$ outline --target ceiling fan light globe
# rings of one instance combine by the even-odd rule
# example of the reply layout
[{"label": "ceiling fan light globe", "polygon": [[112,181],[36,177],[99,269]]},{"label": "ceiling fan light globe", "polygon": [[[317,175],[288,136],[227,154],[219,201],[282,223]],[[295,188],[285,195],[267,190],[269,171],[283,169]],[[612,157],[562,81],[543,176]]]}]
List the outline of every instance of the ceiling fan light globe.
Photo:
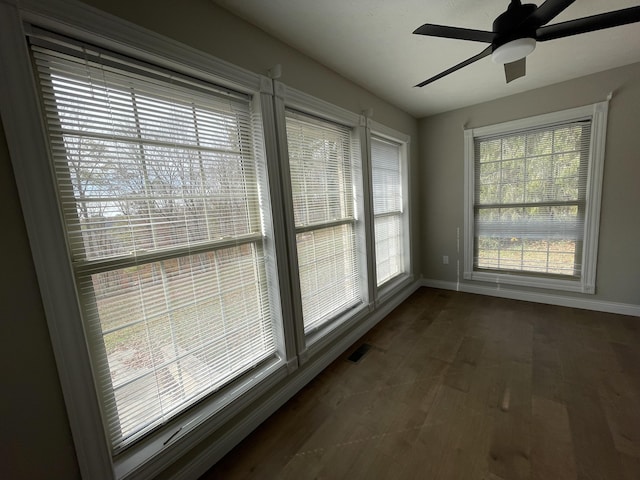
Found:
[{"label": "ceiling fan light globe", "polygon": [[505,43],[494,50],[491,55],[493,62],[500,64],[504,64],[513,62],[522,59],[532,52],[533,52],[536,46],[536,41],[532,38],[521,38]]}]

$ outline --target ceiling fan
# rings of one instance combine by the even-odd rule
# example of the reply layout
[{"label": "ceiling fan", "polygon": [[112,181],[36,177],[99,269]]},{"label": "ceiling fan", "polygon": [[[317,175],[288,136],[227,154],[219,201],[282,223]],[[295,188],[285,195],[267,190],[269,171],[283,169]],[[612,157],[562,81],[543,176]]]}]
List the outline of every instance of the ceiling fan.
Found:
[{"label": "ceiling fan", "polygon": [[413,34],[467,40],[491,44],[478,54],[416,85],[416,87],[422,87],[487,56],[491,55],[494,62],[504,66],[507,83],[526,75],[526,56],[535,49],[536,43],[622,25],[640,21],[640,6],[632,7],[545,26],[550,21],[572,4],[576,0],[547,0],[539,6],[532,4],[522,4],[520,0],[511,0],[507,10],[495,19],[492,31],[486,31],[430,24],[425,24],[415,30]]}]

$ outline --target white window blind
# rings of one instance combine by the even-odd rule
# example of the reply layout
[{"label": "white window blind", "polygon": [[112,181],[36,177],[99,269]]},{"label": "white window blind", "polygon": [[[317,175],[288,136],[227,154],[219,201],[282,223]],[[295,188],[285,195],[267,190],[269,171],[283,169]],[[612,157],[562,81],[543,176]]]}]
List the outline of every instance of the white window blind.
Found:
[{"label": "white window blind", "polygon": [[371,141],[371,153],[374,217],[377,282],[379,286],[398,275],[404,271],[403,244],[403,203],[401,157],[401,149],[400,145],[378,137],[372,136]]},{"label": "white window blind", "polygon": [[33,38],[31,50],[40,88],[56,181],[94,371],[112,449],[116,452],[275,353],[274,316],[270,307],[263,241],[265,234],[261,213],[261,180],[262,158],[249,97],[122,58],[88,46],[54,43]]},{"label": "white window blind", "polygon": [[591,127],[590,120],[559,124],[496,136],[474,139],[474,161],[475,181],[474,204],[475,233],[474,246],[474,270],[513,272],[526,272],[538,275],[580,278],[582,273],[582,253]]},{"label": "white window blind", "polygon": [[298,258],[304,327],[306,332],[318,327],[361,301],[356,258],[355,215],[352,154],[359,148],[354,143],[350,128],[341,125],[307,116],[291,110],[286,111],[286,123]]}]

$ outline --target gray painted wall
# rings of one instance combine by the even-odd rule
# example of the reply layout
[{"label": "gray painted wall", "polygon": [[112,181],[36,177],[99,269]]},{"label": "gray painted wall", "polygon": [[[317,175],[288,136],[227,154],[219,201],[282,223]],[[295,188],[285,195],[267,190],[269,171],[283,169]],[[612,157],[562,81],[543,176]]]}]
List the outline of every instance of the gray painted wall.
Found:
[{"label": "gray painted wall", "polygon": [[[596,295],[584,295],[593,300],[640,305],[640,155],[638,145],[640,118],[640,64],[634,64],[528,92],[422,119],[419,124],[421,180],[421,230],[422,270],[425,279],[456,282],[456,229],[463,226],[463,180],[464,160],[463,127],[474,128],[594,103],[605,100],[609,92],[614,92],[609,107],[597,270]],[[442,255],[449,255],[452,260],[449,265],[442,265]],[[463,259],[460,255],[460,264],[462,269]]]},{"label": "gray painted wall", "polygon": [[[4,265],[0,277],[0,358],[5,366],[1,373],[2,397],[0,401],[2,424],[0,435],[0,479],[70,479],[79,477],[79,472],[39,291],[3,129],[0,125],[0,202],[5,227],[0,239]],[[374,120],[412,136],[412,164],[417,164],[417,120],[290,47],[278,41],[206,0],[179,2],[167,0],[93,0],[86,3],[255,72],[264,74],[276,63],[282,64],[283,75],[281,80],[288,85],[357,113],[369,108],[374,108]],[[420,231],[416,226],[414,244]]]}]

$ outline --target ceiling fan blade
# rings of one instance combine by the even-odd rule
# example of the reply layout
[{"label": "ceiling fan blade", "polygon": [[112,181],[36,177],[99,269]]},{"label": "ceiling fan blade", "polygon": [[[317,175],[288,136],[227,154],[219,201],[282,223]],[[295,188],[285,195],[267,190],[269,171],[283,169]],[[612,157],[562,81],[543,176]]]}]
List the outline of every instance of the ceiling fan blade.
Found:
[{"label": "ceiling fan blade", "polygon": [[536,41],[546,41],[589,32],[623,25],[640,21],[640,6],[636,6],[628,8],[596,15],[585,17],[578,19],[542,27],[536,31]]},{"label": "ceiling fan blade", "polygon": [[440,37],[457,39],[474,41],[487,43],[491,43],[496,35],[492,32],[470,29],[454,27],[429,24],[424,24],[412,33],[415,34]]},{"label": "ceiling fan blade", "polygon": [[522,59],[509,63],[504,64],[506,83],[509,83],[514,80],[525,76],[526,72],[526,57],[523,57]]},{"label": "ceiling fan blade", "polygon": [[538,28],[546,24],[572,4],[576,0],[546,0],[543,4],[538,7],[524,22],[527,27]]},{"label": "ceiling fan blade", "polygon": [[492,46],[488,46],[487,48],[478,54],[437,75],[426,80],[414,86],[416,87],[422,87],[439,79],[464,67],[491,54],[492,50]]}]

